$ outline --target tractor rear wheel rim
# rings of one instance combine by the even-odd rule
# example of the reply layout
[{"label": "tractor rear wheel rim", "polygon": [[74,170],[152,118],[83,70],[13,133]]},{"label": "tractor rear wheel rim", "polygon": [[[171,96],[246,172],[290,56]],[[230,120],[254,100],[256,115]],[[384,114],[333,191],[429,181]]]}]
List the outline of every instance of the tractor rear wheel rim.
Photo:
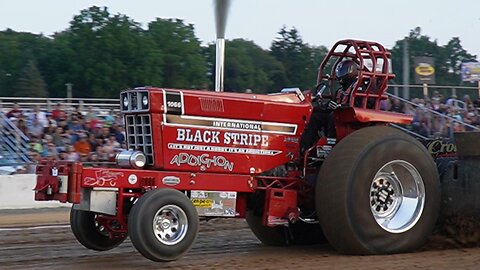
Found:
[{"label": "tractor rear wheel rim", "polygon": [[381,167],[373,178],[370,189],[370,203],[371,211],[375,220],[380,227],[385,230],[392,233],[401,233],[409,230],[417,223],[423,211],[425,200],[425,189],[422,177],[416,168],[409,162],[402,160],[395,160],[389,162]]},{"label": "tractor rear wheel rim", "polygon": [[186,234],[188,230],[188,219],[186,214],[183,209],[176,205],[165,205],[158,210],[155,215],[153,221],[153,231],[157,239],[162,243],[166,245],[174,245],[182,241]]}]

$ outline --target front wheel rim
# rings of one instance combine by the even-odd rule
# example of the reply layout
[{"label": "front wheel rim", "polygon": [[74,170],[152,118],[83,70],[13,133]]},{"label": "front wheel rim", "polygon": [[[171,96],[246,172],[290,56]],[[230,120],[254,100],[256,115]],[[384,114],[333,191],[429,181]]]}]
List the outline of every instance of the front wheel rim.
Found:
[{"label": "front wheel rim", "polygon": [[178,243],[184,239],[188,230],[188,219],[186,214],[183,209],[176,205],[165,205],[158,210],[155,215],[153,219],[153,231],[157,240],[166,245],[174,245]]},{"label": "front wheel rim", "polygon": [[387,163],[379,169],[374,177],[370,187],[370,203],[371,211],[375,220],[380,227],[386,231],[393,233],[402,233],[412,228],[419,220],[423,211],[425,200],[425,189],[423,180],[417,169],[409,162],[402,160],[395,160]]}]

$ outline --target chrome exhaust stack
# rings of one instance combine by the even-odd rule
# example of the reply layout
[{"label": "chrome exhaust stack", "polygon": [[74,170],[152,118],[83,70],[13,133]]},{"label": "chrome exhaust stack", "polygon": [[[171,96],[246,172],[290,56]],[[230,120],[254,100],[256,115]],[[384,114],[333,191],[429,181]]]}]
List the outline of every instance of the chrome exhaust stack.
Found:
[{"label": "chrome exhaust stack", "polygon": [[218,92],[223,92],[224,90],[224,71],[225,43],[225,39],[223,38],[217,38],[216,41],[216,63],[215,84],[215,91]]},{"label": "chrome exhaust stack", "polygon": [[230,0],[214,0],[215,12],[216,34],[217,34],[216,45],[216,54],[215,87],[215,92],[224,92],[224,69],[225,47],[225,32],[228,9],[230,5]]}]

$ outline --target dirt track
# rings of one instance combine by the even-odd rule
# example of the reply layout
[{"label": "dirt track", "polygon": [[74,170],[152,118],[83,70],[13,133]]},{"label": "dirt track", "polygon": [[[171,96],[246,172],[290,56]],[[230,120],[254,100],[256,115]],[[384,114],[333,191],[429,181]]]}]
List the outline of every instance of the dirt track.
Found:
[{"label": "dirt track", "polygon": [[[10,228],[8,230],[0,229],[0,269],[151,269],[316,269],[480,269],[480,248],[465,249],[457,248],[445,248],[449,244],[435,238],[423,250],[416,253],[381,256],[348,256],[337,254],[329,245],[321,245],[301,247],[265,247],[252,234],[243,220],[220,219],[202,223],[200,233],[192,249],[180,260],[169,263],[154,263],[142,257],[134,248],[128,239],[116,249],[105,252],[97,252],[85,249],[77,243],[68,226],[68,208],[59,210],[40,210],[4,211],[0,212],[0,228]],[[18,230],[14,228],[33,225],[48,225],[44,227]]]}]

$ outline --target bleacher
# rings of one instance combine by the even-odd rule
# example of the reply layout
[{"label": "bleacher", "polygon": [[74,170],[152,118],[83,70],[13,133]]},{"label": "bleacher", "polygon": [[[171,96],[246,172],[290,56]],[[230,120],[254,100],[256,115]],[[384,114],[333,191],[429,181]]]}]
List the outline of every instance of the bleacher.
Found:
[{"label": "bleacher", "polygon": [[29,163],[30,161],[29,156],[28,158],[29,141],[28,137],[22,132],[2,113],[0,113],[0,158],[1,156],[3,161],[2,164],[4,166],[14,166]]}]

